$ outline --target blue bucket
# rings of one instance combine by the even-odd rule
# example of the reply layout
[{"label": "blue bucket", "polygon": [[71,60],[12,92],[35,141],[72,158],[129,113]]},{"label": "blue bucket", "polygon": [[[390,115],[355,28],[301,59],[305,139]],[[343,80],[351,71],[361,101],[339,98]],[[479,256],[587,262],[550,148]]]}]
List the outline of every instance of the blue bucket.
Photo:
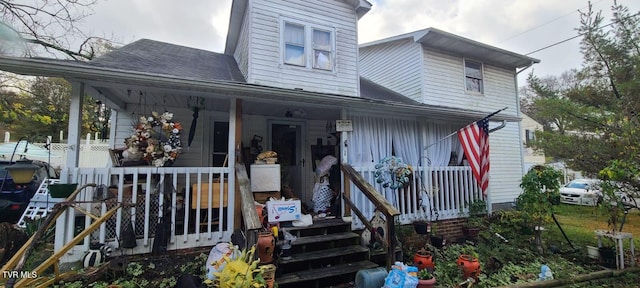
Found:
[{"label": "blue bucket", "polygon": [[388,273],[385,267],[378,267],[376,268],[372,268],[358,271],[356,275],[355,283],[355,287],[360,288],[378,288],[383,287],[385,283],[385,279]]}]

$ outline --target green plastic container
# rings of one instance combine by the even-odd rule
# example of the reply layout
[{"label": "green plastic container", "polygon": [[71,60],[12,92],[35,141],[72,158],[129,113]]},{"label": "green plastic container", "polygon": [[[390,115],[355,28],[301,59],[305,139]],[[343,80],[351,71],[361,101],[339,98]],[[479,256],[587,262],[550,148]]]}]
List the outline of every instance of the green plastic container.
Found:
[{"label": "green plastic container", "polygon": [[73,183],[71,184],[52,184],[48,186],[49,190],[49,192],[52,198],[67,198],[68,196],[72,194],[72,192],[76,190],[78,184],[77,183]]}]

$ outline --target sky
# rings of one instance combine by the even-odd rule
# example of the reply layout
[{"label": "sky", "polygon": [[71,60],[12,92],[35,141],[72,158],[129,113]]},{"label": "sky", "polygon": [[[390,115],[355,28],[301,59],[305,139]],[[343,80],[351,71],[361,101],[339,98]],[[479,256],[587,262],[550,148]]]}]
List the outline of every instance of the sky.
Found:
[{"label": "sky", "polygon": [[[525,76],[531,72],[541,77],[556,76],[573,68],[581,68],[582,58],[578,48],[580,37],[531,54],[535,51],[577,35],[576,29],[580,23],[579,11],[587,11],[588,0],[379,0],[368,0],[374,6],[358,23],[359,44],[432,27],[487,44],[539,59],[542,63],[536,64],[519,75],[520,86]],[[167,0],[98,0],[98,4],[93,7],[93,15],[87,17],[81,25],[87,34],[114,39],[124,44],[145,38],[223,53],[224,49],[230,12],[231,0],[185,0],[181,1]],[[613,0],[592,0],[594,11],[601,11],[608,17]],[[640,0],[618,0],[619,4],[629,7],[631,14],[640,11]],[[306,0],[318,2],[339,0]]]}]

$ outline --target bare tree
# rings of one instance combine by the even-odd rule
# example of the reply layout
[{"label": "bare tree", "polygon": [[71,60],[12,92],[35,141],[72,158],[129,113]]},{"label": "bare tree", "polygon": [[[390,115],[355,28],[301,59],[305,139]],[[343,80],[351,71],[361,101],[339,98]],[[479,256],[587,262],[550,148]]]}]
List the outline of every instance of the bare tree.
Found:
[{"label": "bare tree", "polygon": [[0,21],[17,31],[28,45],[27,54],[31,56],[46,52],[58,57],[62,56],[76,60],[90,60],[96,56],[96,44],[104,43],[105,39],[86,35],[78,24],[85,18],[93,14],[91,8],[98,0],[32,0],[28,1],[0,0]]}]

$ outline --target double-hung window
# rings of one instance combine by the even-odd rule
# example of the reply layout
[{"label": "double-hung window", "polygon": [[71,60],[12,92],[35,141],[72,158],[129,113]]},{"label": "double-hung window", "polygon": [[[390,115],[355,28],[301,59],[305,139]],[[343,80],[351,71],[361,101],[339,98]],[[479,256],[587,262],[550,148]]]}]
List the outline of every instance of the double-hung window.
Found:
[{"label": "double-hung window", "polygon": [[468,60],[465,59],[464,63],[465,65],[465,81],[466,91],[469,91],[482,94],[484,93],[484,89],[482,63]]},{"label": "double-hung window", "polygon": [[303,24],[285,20],[283,23],[282,37],[283,53],[283,64],[305,67],[311,69],[326,70],[330,71],[333,70],[335,53],[334,29],[320,27],[308,24]]},{"label": "double-hung window", "polygon": [[285,23],[284,32],[284,56],[284,62],[287,64],[302,66],[306,66],[305,55],[305,30],[304,26],[294,24],[290,23]]}]

